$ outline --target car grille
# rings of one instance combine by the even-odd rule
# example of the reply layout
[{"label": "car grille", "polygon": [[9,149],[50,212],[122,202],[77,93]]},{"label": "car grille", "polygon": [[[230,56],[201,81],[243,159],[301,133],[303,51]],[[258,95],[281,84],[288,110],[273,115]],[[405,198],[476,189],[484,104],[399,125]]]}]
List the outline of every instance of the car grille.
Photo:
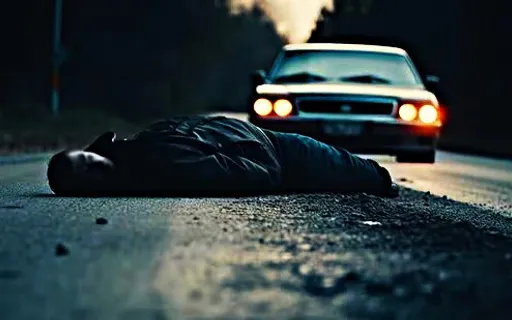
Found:
[{"label": "car grille", "polygon": [[319,113],[342,114],[374,115],[390,115],[393,113],[395,102],[394,100],[364,100],[326,99],[320,99],[309,98],[302,100],[298,99],[297,104],[299,111],[307,113]]}]

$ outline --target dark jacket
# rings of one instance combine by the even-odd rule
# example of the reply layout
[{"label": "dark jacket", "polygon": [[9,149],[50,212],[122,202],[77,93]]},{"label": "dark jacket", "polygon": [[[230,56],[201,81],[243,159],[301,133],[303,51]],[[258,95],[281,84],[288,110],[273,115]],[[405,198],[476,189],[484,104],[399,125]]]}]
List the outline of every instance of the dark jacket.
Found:
[{"label": "dark jacket", "polygon": [[155,123],[128,140],[115,140],[115,133],[107,133],[100,137],[86,149],[111,159],[115,165],[115,174],[111,179],[112,184],[109,188],[125,194],[131,192],[138,194],[147,193],[152,195],[166,194],[236,195],[275,192],[281,183],[281,167],[273,144],[262,130],[248,123],[234,119],[222,117],[189,116],[191,117],[178,117]]},{"label": "dark jacket", "polygon": [[202,195],[243,195],[264,194],[280,192],[341,192],[345,193],[360,192],[380,194],[391,186],[391,179],[388,172],[374,161],[363,159],[350,153],[302,135],[281,133],[261,129],[247,122],[225,117],[192,116],[175,118],[153,124],[129,140],[117,141],[113,133],[108,133],[99,138],[86,150],[98,153],[112,160],[115,165],[115,175],[109,180],[112,184],[107,188],[124,194],[132,192],[137,194],[146,193],[153,195],[163,194]]}]

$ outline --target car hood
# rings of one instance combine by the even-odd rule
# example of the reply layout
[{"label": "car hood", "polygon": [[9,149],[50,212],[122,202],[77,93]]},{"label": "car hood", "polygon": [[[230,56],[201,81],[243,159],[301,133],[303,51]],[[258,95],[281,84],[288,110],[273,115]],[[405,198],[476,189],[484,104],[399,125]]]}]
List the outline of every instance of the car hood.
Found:
[{"label": "car hood", "polygon": [[261,85],[256,88],[258,94],[306,94],[310,95],[319,94],[334,94],[366,95],[416,100],[430,100],[437,101],[436,96],[421,86],[413,87],[405,87],[385,85],[335,83],[337,84],[315,83],[313,84],[295,84],[285,85],[267,84]]}]

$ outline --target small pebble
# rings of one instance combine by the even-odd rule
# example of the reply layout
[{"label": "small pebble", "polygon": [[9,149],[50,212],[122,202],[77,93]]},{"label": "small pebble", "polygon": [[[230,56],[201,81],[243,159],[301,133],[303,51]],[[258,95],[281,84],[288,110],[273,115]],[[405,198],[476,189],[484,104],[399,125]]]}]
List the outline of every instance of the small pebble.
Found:
[{"label": "small pebble", "polygon": [[310,244],[301,244],[297,246],[298,249],[302,251],[310,251],[312,247],[311,246]]},{"label": "small pebble", "polygon": [[69,250],[65,245],[61,244],[57,244],[56,248],[55,249],[55,255],[58,256],[65,256],[69,254]]},{"label": "small pebble", "polygon": [[96,220],[96,224],[100,225],[104,225],[108,224],[108,220],[104,218],[97,218]]},{"label": "small pebble", "polygon": [[193,216],[193,220],[197,220],[195,221],[199,220],[199,218],[195,216],[194,218]]},{"label": "small pebble", "polygon": [[203,295],[202,292],[196,289],[190,292],[189,297],[193,300],[199,300],[201,299]]},{"label": "small pebble", "polygon": [[359,222],[365,225],[374,226],[381,226],[382,224],[381,222],[375,221],[363,221]]}]

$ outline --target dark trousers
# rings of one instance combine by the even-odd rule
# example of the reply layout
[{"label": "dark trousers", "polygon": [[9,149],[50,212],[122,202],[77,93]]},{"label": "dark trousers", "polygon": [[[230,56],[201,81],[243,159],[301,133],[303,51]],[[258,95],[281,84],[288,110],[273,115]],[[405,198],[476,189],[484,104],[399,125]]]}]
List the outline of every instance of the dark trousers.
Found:
[{"label": "dark trousers", "polygon": [[282,133],[264,130],[268,137],[272,140],[281,164],[281,173],[282,189],[298,192],[338,192],[349,193],[364,192],[378,195],[386,191],[391,185],[391,178],[387,170],[379,165],[374,160],[361,158],[343,149],[338,149],[309,137],[297,134]]}]

